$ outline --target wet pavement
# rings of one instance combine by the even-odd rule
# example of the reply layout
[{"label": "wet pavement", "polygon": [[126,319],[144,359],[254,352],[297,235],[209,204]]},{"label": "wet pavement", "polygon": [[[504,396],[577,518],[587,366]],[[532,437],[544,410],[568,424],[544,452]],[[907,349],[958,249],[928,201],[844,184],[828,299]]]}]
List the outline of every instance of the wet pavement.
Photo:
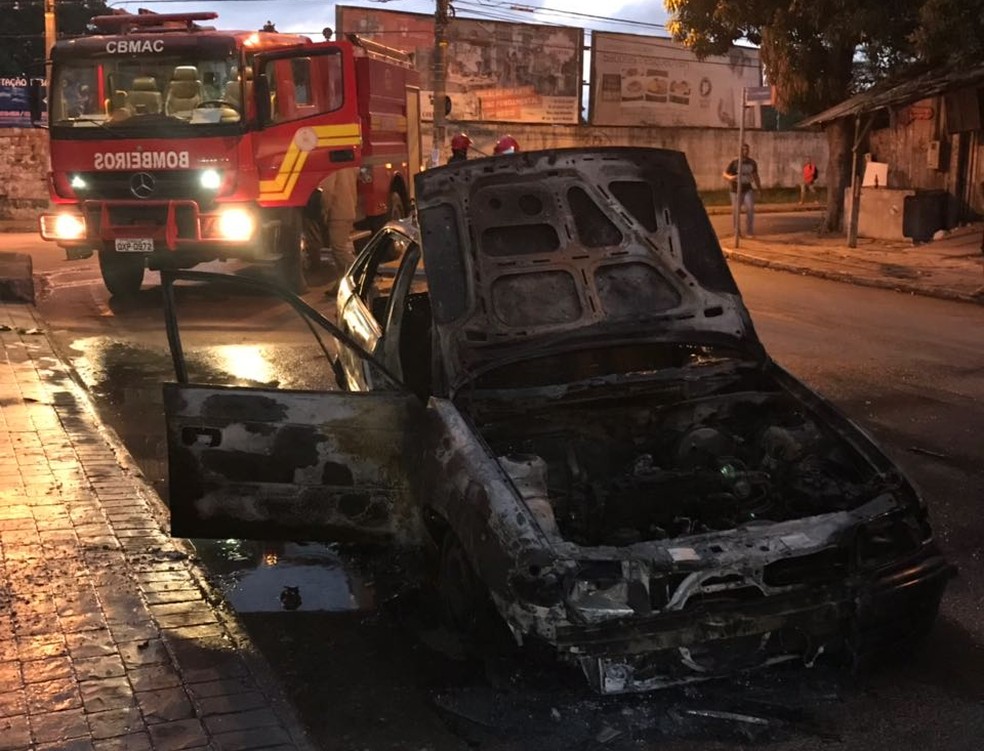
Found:
[{"label": "wet pavement", "polygon": [[0,613],[0,750],[7,751],[186,749],[307,749],[307,738],[262,661],[253,655],[239,626],[214,605],[214,595],[186,546],[167,537],[161,529],[162,507],[127,456],[95,420],[88,401],[57,356],[32,307],[2,303],[0,313],[0,546],[2,553]]},{"label": "wet pavement", "polygon": [[[971,445],[952,424],[959,409],[973,422],[974,387],[965,382],[980,365],[961,352],[967,345],[936,332],[933,345],[949,352],[944,376],[927,353],[917,364],[898,363],[896,334],[926,343],[941,320],[966,320],[968,307],[930,300],[916,312],[894,311],[878,337],[882,348],[826,359],[823,329],[850,330],[826,311],[822,325],[815,320],[826,298],[837,311],[856,306],[858,320],[875,321],[897,298],[887,293],[803,280],[769,271],[735,269],[765,343],[791,368],[824,389],[874,430],[930,490],[937,529],[966,574],[951,588],[940,623],[923,652],[862,682],[831,668],[778,670],[639,697],[600,698],[589,694],[579,674],[551,665],[532,664],[527,656],[507,649],[475,657],[439,625],[432,593],[422,584],[425,562],[388,553],[312,543],[265,544],[228,540],[196,545],[211,585],[224,593],[256,648],[270,662],[319,749],[482,749],[492,751],[547,749],[734,749],[756,744],[778,749],[975,748],[984,726],[981,637],[974,625],[981,580],[971,558],[981,539],[971,508],[983,485],[963,456]],[[117,430],[156,488],[167,496],[159,381],[171,379],[171,363],[162,334],[159,297],[152,286],[128,306],[105,304],[97,279],[71,288],[53,286],[40,307],[58,334],[59,347],[95,397],[102,417]],[[183,294],[194,320],[186,334],[196,379],[219,382],[299,384],[313,373],[311,348],[287,328],[284,310],[261,301],[209,296],[198,290]],[[956,408],[922,382],[926,379],[959,396]],[[926,454],[905,454],[911,445],[956,458],[942,462]],[[899,391],[907,386],[934,400],[933,407]],[[793,305],[766,290],[793,288]],[[937,431],[932,425],[949,413],[951,427]],[[881,373],[888,382],[877,386],[867,371]]]}]

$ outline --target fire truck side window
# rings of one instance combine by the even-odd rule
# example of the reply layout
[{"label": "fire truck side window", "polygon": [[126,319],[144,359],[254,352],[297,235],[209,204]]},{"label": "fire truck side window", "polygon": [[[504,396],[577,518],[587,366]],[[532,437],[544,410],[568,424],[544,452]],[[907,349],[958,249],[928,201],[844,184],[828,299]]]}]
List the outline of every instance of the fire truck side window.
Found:
[{"label": "fire truck side window", "polygon": [[295,58],[291,60],[291,70],[294,86],[295,100],[295,104],[298,108],[313,105],[313,99],[311,89],[311,62],[310,58]]},{"label": "fire truck side window", "polygon": [[275,124],[331,112],[340,109],[344,101],[342,56],[338,51],[314,56],[296,57],[273,60],[264,65],[263,72],[267,80],[271,99],[271,121]]}]

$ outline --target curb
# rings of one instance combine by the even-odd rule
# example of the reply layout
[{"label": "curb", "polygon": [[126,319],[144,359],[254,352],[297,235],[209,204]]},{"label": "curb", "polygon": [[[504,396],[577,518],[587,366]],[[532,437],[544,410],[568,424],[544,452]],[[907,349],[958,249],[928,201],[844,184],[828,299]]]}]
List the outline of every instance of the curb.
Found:
[{"label": "curb", "polygon": [[33,304],[35,300],[35,290],[33,276],[33,258],[29,254],[16,252],[0,252],[0,301]]},{"label": "curb", "polygon": [[81,377],[50,334],[50,327],[32,305],[31,314],[48,341],[79,401],[84,404],[94,430],[105,441],[116,458],[120,473],[138,485],[154,519],[175,547],[187,554],[186,562],[189,572],[204,595],[204,601],[211,607],[218,621],[224,628],[256,682],[257,687],[267,699],[270,707],[282,723],[297,751],[316,751],[306,727],[301,721],[281,682],[265,657],[255,646],[221,591],[213,585],[207,572],[199,562],[198,552],[187,539],[171,537],[168,531],[169,512],[166,504],[149,482],[117,433],[102,420],[90,393]]},{"label": "curb", "polygon": [[846,272],[820,270],[810,267],[760,257],[729,249],[721,248],[726,259],[763,268],[809,276],[845,283],[883,289],[941,299],[980,305],[984,305],[984,288],[977,294],[963,293],[943,288],[929,288],[901,281],[892,281],[859,277]]}]

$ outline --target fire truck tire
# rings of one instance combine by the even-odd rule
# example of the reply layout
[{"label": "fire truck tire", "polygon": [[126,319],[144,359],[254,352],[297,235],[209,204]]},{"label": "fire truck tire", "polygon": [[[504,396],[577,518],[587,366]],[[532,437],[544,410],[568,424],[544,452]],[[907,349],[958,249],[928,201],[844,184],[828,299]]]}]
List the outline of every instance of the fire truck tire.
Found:
[{"label": "fire truck tire", "polygon": [[377,232],[389,221],[406,217],[407,213],[406,207],[401,193],[395,190],[390,192],[387,203],[387,210],[385,214],[369,218],[369,225],[373,233]]},{"label": "fire truck tire", "polygon": [[307,274],[310,255],[305,252],[303,240],[303,220],[298,216],[284,217],[278,235],[278,246],[279,259],[276,263],[276,272],[282,284],[295,294],[303,294],[308,291]]},{"label": "fire truck tire", "polygon": [[303,229],[301,239],[305,261],[309,270],[314,271],[321,269],[323,262],[320,250],[327,245],[324,236],[323,226],[319,218],[309,216],[305,216],[303,222]]},{"label": "fire truck tire", "polygon": [[125,297],[132,296],[138,293],[142,285],[145,269],[145,260],[143,254],[134,254],[118,253],[112,250],[104,249],[99,251],[99,266],[106,287],[112,296]]},{"label": "fire truck tire", "polygon": [[387,210],[387,221],[397,219],[401,219],[407,216],[407,210],[401,193],[395,191],[391,191],[388,199]]}]

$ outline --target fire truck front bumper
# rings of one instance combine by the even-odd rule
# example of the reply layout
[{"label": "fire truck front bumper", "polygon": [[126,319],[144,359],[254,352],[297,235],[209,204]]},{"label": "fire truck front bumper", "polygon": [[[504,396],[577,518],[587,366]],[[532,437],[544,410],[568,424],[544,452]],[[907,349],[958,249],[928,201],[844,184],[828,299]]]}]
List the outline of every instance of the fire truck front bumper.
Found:
[{"label": "fire truck front bumper", "polygon": [[272,245],[264,241],[264,236],[272,228],[263,224],[256,208],[250,204],[227,204],[205,211],[194,201],[173,200],[157,202],[138,201],[88,202],[41,215],[39,220],[41,237],[66,249],[70,258],[87,256],[97,249],[168,257],[172,262],[184,258],[190,263],[219,258],[238,257],[257,260],[262,259],[262,249]]}]

